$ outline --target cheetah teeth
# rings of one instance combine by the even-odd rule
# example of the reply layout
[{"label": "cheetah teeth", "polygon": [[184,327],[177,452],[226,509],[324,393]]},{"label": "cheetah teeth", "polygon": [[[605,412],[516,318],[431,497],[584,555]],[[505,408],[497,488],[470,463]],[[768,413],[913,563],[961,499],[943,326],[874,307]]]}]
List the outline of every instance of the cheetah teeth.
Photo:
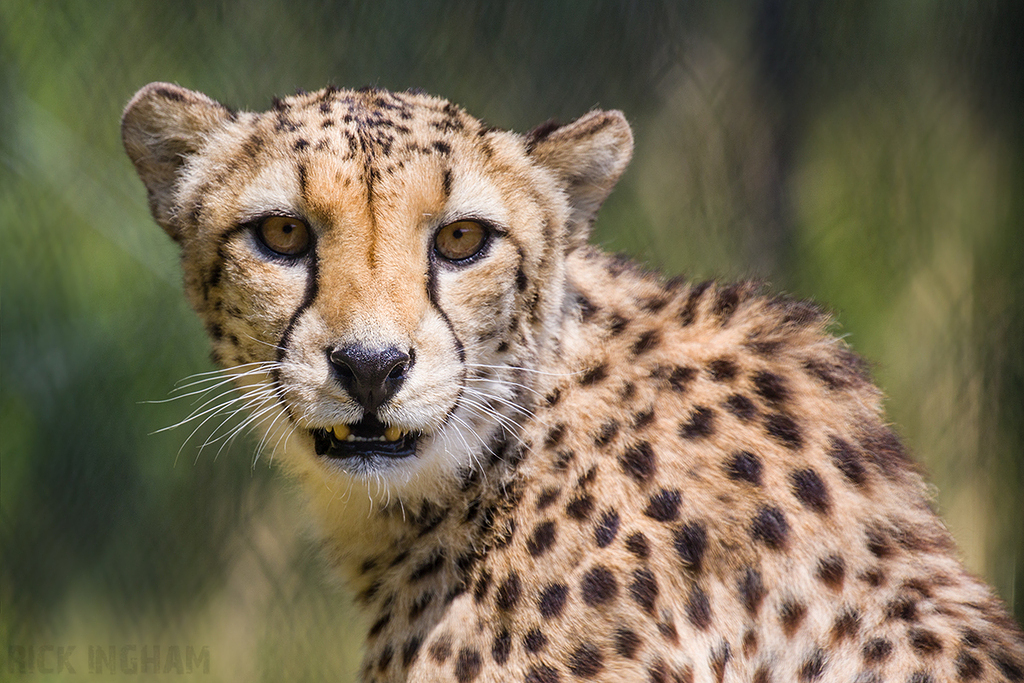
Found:
[{"label": "cheetah teeth", "polygon": [[406,431],[398,427],[387,427],[382,436],[373,438],[360,437],[353,434],[348,425],[340,424],[332,428],[332,432],[335,438],[339,441],[356,442],[354,441],[367,442],[392,442],[397,441],[406,435]]}]

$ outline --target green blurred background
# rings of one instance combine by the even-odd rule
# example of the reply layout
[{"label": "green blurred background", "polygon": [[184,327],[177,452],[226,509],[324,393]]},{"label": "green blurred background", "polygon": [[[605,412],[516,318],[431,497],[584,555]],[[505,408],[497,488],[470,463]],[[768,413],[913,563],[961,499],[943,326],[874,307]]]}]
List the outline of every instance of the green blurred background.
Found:
[{"label": "green blurred background", "polygon": [[823,301],[837,313],[839,334],[872,363],[895,425],[936,486],[935,501],[961,545],[967,565],[991,582],[1021,620],[1024,612],[1024,6],[1020,1],[867,0],[845,3],[752,0],[729,2],[412,2],[5,1],[0,6],[0,278],[2,329],[0,340],[0,575],[1,679],[23,680],[9,659],[17,648],[76,645],[71,661],[79,677],[87,678],[89,646],[161,646],[161,671],[177,647],[209,648],[210,669],[195,680],[350,680],[357,668],[361,627],[347,597],[324,571],[302,517],[301,495],[260,459],[254,466],[254,440],[197,449],[212,430],[151,433],[189,415],[188,400],[157,404],[185,376],[211,369],[203,332],[182,299],[175,248],[148,216],[144,191],[120,148],[118,118],[131,93],[152,79],[178,82],[240,108],[264,109],[272,96],[326,85],[419,88],[447,96],[492,124],[524,131],[553,116],[566,121],[594,107],[623,109],[636,130],[636,158],[600,218],[594,240],[611,250],[631,252],[675,275],[767,278],[777,290]]}]

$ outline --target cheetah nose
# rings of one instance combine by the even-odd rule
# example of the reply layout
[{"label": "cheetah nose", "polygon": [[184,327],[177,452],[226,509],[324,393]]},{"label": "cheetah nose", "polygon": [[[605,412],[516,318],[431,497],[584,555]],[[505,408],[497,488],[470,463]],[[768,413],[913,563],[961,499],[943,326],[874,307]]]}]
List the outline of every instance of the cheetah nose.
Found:
[{"label": "cheetah nose", "polygon": [[411,365],[411,356],[395,347],[377,348],[372,349],[359,345],[345,345],[328,350],[328,358],[335,376],[343,387],[369,414],[373,414],[396,393],[402,384]]}]

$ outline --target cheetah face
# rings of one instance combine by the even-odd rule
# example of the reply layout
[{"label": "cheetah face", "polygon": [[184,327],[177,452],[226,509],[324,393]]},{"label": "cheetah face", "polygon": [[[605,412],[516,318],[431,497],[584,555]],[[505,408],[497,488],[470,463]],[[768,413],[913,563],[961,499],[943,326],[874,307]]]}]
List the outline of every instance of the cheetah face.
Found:
[{"label": "cheetah face", "polygon": [[233,375],[267,443],[279,445],[288,466],[329,485],[358,483],[390,497],[449,485],[495,452],[529,410],[532,378],[520,369],[534,366],[553,348],[563,316],[565,255],[581,243],[597,209],[628,161],[632,138],[621,114],[596,112],[564,128],[548,126],[527,137],[488,128],[444,100],[405,93],[327,90],[276,101],[274,110],[261,114],[235,113],[203,95],[166,84],[151,84],[135,95],[122,121],[126,148],[147,187],[154,217],[181,246],[187,294],[211,335],[216,359]]}]

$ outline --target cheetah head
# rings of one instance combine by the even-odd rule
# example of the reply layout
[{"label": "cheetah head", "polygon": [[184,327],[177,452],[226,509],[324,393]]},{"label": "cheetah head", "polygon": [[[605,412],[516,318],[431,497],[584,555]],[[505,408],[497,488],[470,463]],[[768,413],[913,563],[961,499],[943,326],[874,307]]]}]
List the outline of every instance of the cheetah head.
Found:
[{"label": "cheetah head", "polygon": [[447,101],[421,94],[329,89],[275,101],[273,109],[263,113],[235,112],[200,93],[158,82],[140,90],[127,106],[122,123],[124,145],[147,189],[153,217],[180,246],[186,293],[211,335],[215,359],[232,374],[268,443],[278,445],[285,463],[303,477],[313,477],[332,490],[364,486],[371,496],[415,494],[456,482],[494,452],[529,408],[536,369],[554,351],[566,308],[565,257],[584,242],[595,213],[630,160],[632,136],[622,113],[595,111],[566,126],[544,125],[527,136],[490,128]]}]

